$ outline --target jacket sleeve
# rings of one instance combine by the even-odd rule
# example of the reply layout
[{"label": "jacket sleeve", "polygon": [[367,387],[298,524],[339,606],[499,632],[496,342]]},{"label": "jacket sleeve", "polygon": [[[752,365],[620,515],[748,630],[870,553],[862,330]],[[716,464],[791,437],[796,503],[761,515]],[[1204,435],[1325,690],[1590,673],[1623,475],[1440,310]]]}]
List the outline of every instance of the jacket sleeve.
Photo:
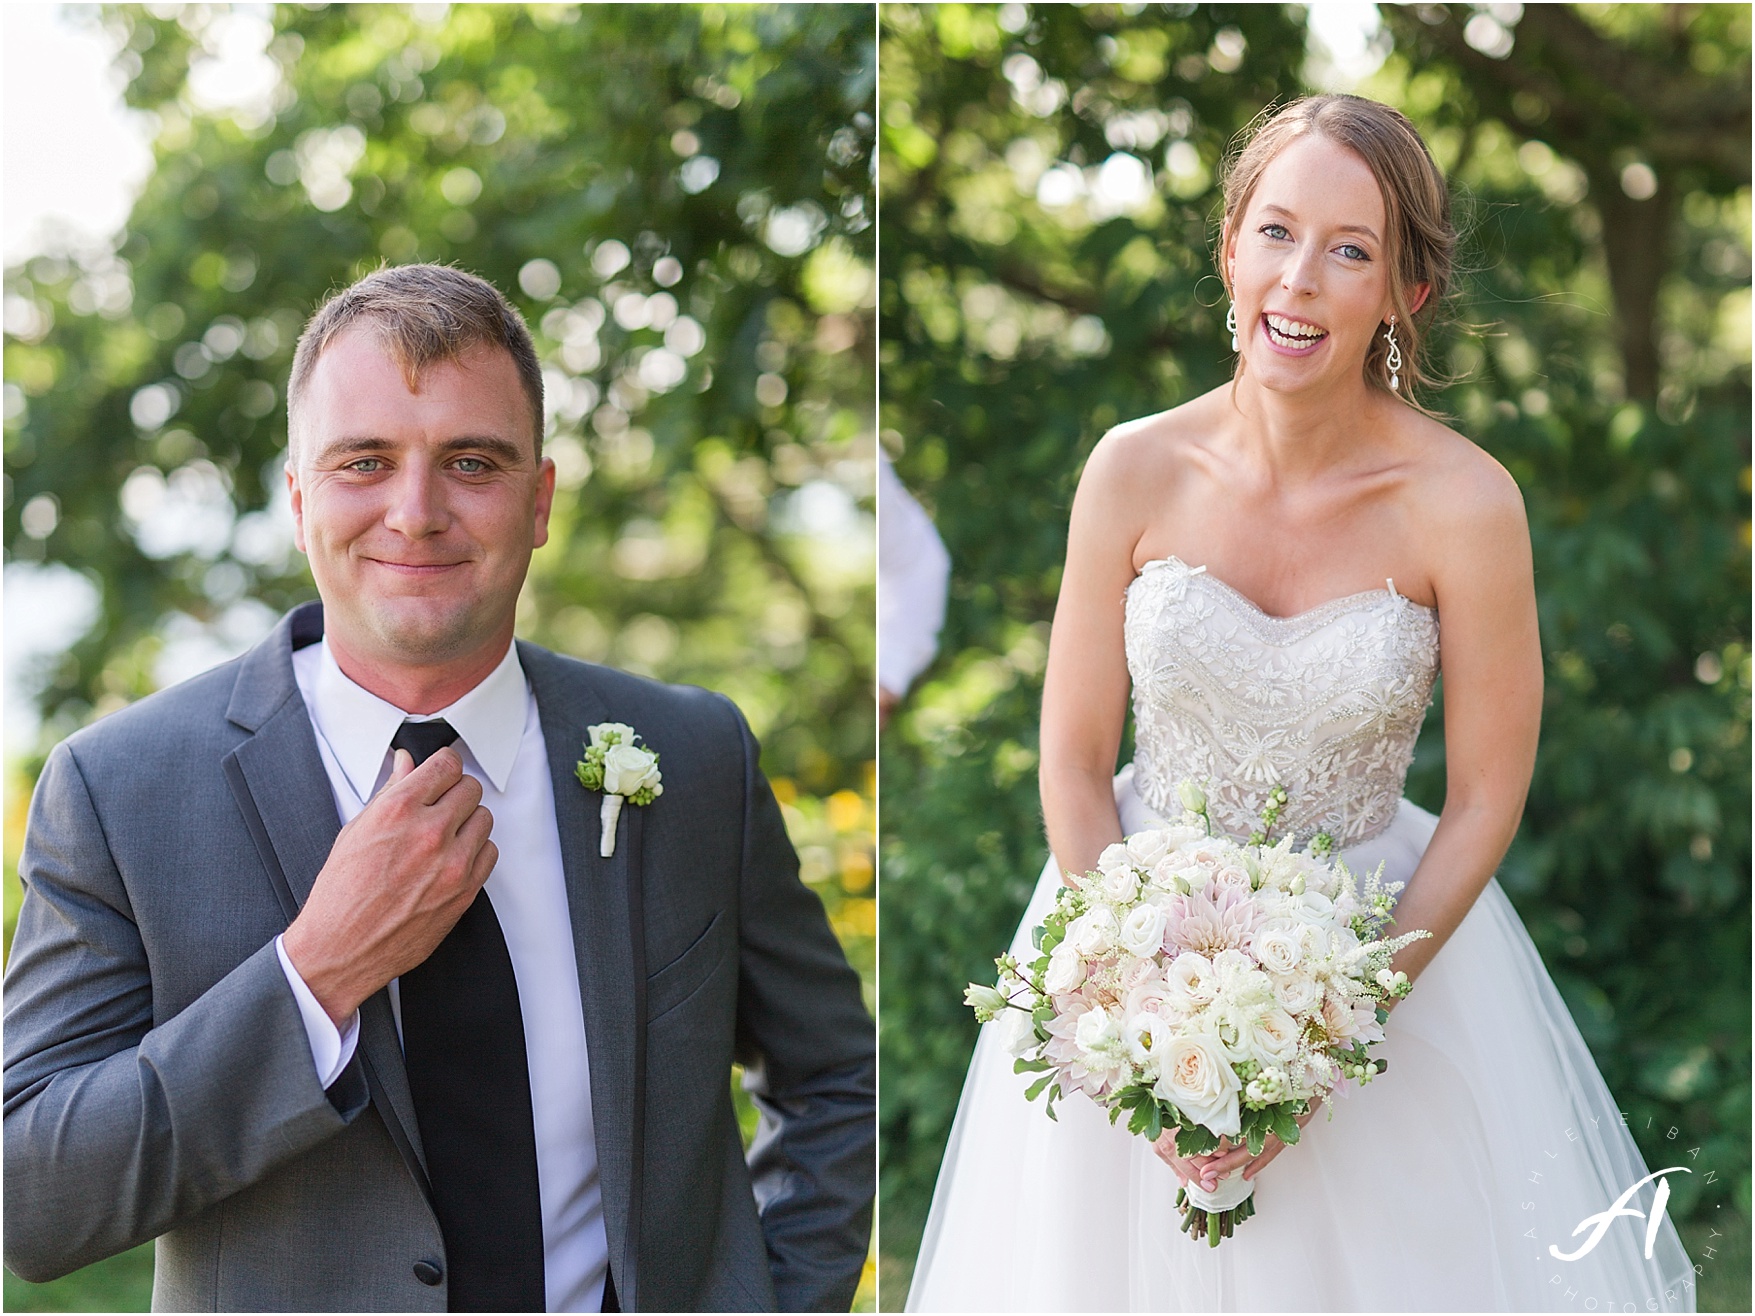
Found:
[{"label": "jacket sleeve", "polygon": [[739,714],[744,757],[745,787],[740,924],[738,1043],[747,1087],[762,1116],[749,1161],[780,1310],[848,1310],[867,1256],[875,1188],[875,1030],[863,1003],[858,976],[848,964],[817,897],[798,878],[798,862],[773,793],[759,768],[757,743]]},{"label": "jacket sleeve", "polygon": [[36,787],[19,868],[25,892],[5,982],[4,1089],[5,1265],[27,1280],[43,1282],[157,1236],[241,1189],[345,1127],[364,1107],[368,1093],[356,1059],[326,1093],[319,1083],[297,1005],[270,940],[176,1015],[155,1023],[151,965],[88,778],[65,742],[52,752]]}]

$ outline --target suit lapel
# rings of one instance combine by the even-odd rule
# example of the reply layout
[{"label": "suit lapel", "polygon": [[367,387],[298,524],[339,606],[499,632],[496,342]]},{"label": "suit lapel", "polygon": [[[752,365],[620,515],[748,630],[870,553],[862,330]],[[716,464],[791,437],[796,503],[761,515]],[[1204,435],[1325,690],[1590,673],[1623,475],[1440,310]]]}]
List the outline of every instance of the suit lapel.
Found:
[{"label": "suit lapel", "polygon": [[[227,716],[253,734],[227,756],[224,767],[229,784],[290,922],[302,907],[341,830],[331,786],[290,664],[293,643],[321,635],[321,605],[306,605],[294,611],[245,659]],[[358,1049],[371,1089],[372,1099],[413,1176],[430,1201],[431,1196],[400,1044],[386,990],[381,990],[361,1005]]]},{"label": "suit lapel", "polygon": [[600,858],[600,793],[583,788],[573,772],[582,755],[589,725],[613,719],[611,712],[574,667],[544,650],[520,642],[519,655],[536,697],[550,768],[587,1039],[594,1127],[607,1238],[618,1296],[623,1310],[637,1310],[640,1150],[643,1144],[644,932],[638,921],[640,829],[637,809],[623,809],[620,842],[611,858]]}]

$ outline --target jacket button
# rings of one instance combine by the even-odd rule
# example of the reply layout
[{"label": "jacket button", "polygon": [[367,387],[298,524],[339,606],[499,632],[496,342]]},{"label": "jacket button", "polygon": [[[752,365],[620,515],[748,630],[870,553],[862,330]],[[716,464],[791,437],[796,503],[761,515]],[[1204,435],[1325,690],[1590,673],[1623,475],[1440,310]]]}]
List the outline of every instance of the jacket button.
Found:
[{"label": "jacket button", "polygon": [[441,1282],[443,1275],[441,1267],[437,1264],[428,1260],[421,1260],[414,1263],[413,1268],[413,1274],[418,1281],[427,1286],[436,1286]]}]

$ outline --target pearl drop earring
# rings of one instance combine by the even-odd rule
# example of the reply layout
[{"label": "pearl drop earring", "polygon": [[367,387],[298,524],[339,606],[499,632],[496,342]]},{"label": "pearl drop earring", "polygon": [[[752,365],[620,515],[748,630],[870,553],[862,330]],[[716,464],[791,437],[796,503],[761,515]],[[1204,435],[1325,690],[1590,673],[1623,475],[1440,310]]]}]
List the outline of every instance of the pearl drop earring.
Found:
[{"label": "pearl drop earring", "polygon": [[1386,364],[1390,374],[1390,385],[1393,391],[1399,392],[1399,373],[1403,363],[1400,349],[1395,337],[1396,318],[1392,314],[1384,338],[1388,346]]},{"label": "pearl drop earring", "polygon": [[1226,327],[1229,331],[1231,336],[1230,346],[1233,352],[1238,351],[1240,347],[1236,312],[1234,303],[1228,309],[1226,320]]}]

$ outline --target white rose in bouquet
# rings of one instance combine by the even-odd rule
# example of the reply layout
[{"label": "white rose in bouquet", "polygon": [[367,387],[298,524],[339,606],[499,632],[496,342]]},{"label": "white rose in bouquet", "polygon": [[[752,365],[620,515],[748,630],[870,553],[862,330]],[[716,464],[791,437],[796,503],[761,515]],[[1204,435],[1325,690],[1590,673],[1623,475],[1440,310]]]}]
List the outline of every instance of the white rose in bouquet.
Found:
[{"label": "white rose in bouquet", "polygon": [[1211,1002],[1216,995],[1218,986],[1212,963],[1197,952],[1182,952],[1169,966],[1166,972],[1166,982],[1170,998],[1181,1002],[1191,1011]]},{"label": "white rose in bouquet", "polygon": [[1112,910],[1101,905],[1089,910],[1068,926],[1065,944],[1072,947],[1083,958],[1097,958],[1107,955],[1113,948],[1120,928]]},{"label": "white rose in bouquet", "polygon": [[1154,1094],[1174,1104],[1184,1115],[1220,1135],[1235,1135],[1240,1129],[1239,1095],[1240,1084],[1219,1038],[1207,1033],[1172,1038],[1165,1046],[1160,1061],[1160,1076],[1153,1089]]},{"label": "white rose in bouquet", "polygon": [[1102,898],[1115,905],[1130,905],[1138,896],[1140,885],[1138,873],[1129,865],[1103,873],[1097,886]]},{"label": "white rose in bouquet", "polygon": [[1106,874],[1129,867],[1132,862],[1126,843],[1118,842],[1105,847],[1099,857],[1097,871]]},{"label": "white rose in bouquet", "polygon": [[1302,939],[1296,927],[1288,920],[1277,920],[1256,930],[1252,939],[1251,950],[1262,968],[1273,974],[1283,975],[1292,973],[1299,963],[1303,949]]},{"label": "white rose in bouquet", "polygon": [[1246,867],[1240,863],[1228,863],[1219,867],[1213,875],[1213,879],[1222,887],[1236,888],[1246,892],[1252,888],[1251,879]]},{"label": "white rose in bouquet", "polygon": [[1120,943],[1129,954],[1143,958],[1155,955],[1163,949],[1163,936],[1165,925],[1165,912],[1153,904],[1140,904],[1133,909],[1122,922],[1119,935]]},{"label": "white rose in bouquet", "polygon": [[1273,1006],[1259,1013],[1250,1021],[1244,1033],[1244,1045],[1254,1059],[1264,1065],[1273,1065],[1289,1061],[1296,1055],[1300,1029],[1296,1021],[1286,1010]]},{"label": "white rose in bouquet", "polygon": [[1293,1015],[1307,1014],[1317,1008],[1323,997],[1323,987],[1315,978],[1306,973],[1295,973],[1290,975],[1276,976],[1273,980],[1273,994],[1279,1005]]},{"label": "white rose in bouquet", "polygon": [[999,1032],[1001,1044],[1008,1053],[1015,1057],[1023,1056],[1038,1044],[1032,1020],[1028,1013],[1019,1009],[1006,1009],[994,1020]]},{"label": "white rose in bouquet", "polygon": [[1186,857],[1178,852],[1167,856],[1154,866],[1150,874],[1150,882],[1153,889],[1170,894],[1186,895],[1205,886],[1206,878],[1199,870],[1190,865]]},{"label": "white rose in bouquet", "polygon": [[1049,963],[1044,975],[1044,988],[1051,995],[1058,996],[1074,991],[1085,981],[1086,967],[1078,951],[1068,942],[1063,942],[1050,954]]},{"label": "white rose in bouquet", "polygon": [[1332,901],[1325,895],[1307,888],[1296,900],[1290,902],[1289,911],[1293,918],[1306,924],[1329,926],[1335,918]]},{"label": "white rose in bouquet", "polygon": [[1101,1058],[1113,1057],[1121,1041],[1121,1029],[1114,1016],[1102,1006],[1095,1006],[1080,1016],[1075,1033],[1075,1040],[1079,1048],[1090,1057]]},{"label": "white rose in bouquet", "polygon": [[1124,843],[1132,864],[1139,869],[1150,869],[1171,849],[1171,840],[1166,830],[1154,828],[1139,832],[1128,838]]}]

